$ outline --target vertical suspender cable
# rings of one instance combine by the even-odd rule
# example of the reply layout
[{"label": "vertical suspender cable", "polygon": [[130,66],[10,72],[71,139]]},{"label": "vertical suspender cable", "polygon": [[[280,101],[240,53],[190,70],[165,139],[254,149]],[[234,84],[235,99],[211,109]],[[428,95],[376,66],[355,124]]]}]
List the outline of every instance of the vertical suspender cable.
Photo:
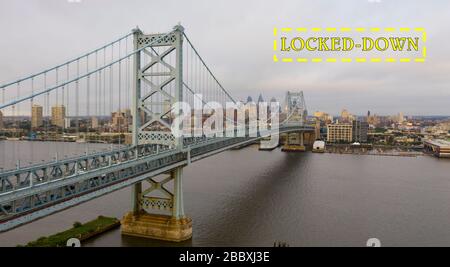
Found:
[{"label": "vertical suspender cable", "polygon": [[[121,67],[122,62],[123,61],[119,60],[118,72],[118,99],[119,111],[122,115],[121,98]],[[122,120],[119,120],[119,149],[121,145],[122,126]],[[121,58],[121,42],[119,41],[118,45],[119,55],[119,59]],[[126,117],[126,113],[124,111],[124,119],[123,117],[124,121]]]},{"label": "vertical suspender cable", "polygon": [[[98,134],[97,130],[98,126],[98,102],[99,98],[98,93],[98,78],[99,72],[97,72],[95,73],[94,92],[95,97],[94,102],[94,115],[92,120],[94,120],[95,118],[96,123],[94,131],[95,133],[95,140],[98,140]],[[96,50],[95,55],[95,69],[99,68],[98,67],[98,54]],[[91,126],[93,129],[93,121],[91,121]]]},{"label": "vertical suspender cable", "polygon": [[[111,65],[110,68],[110,79],[109,88],[110,106],[110,113],[112,117],[113,107],[113,65]],[[111,61],[113,61],[113,55],[114,45],[112,45],[111,50]]]},{"label": "vertical suspender cable", "polygon": [[[85,124],[85,132],[84,134],[86,154],[90,153],[89,152],[88,139],[89,141],[89,122],[91,121],[90,112],[90,96],[91,98],[90,91],[90,76],[89,74],[86,78],[86,86],[87,84],[86,91],[86,106],[87,120]],[[89,54],[86,58],[86,72],[89,73]]]},{"label": "vertical suspender cable", "polygon": [[[107,115],[106,110],[106,72],[106,68],[103,73],[103,98],[102,96],[103,105],[102,103],[103,108],[103,112],[102,112],[105,117]],[[103,64],[106,65],[106,48],[104,48],[103,53]]]},{"label": "vertical suspender cable", "polygon": [[76,132],[77,140],[79,137],[79,100],[79,79],[78,81],[79,75],[79,60],[77,60],[77,79],[75,85],[76,96],[75,99],[75,108],[76,126]]}]

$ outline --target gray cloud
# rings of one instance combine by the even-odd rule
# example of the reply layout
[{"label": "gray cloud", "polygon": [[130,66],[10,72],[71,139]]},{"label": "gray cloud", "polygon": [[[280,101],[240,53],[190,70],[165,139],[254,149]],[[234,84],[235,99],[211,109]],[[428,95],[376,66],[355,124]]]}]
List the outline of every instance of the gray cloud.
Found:
[{"label": "gray cloud", "polygon": [[[450,7],[449,1],[409,1],[405,0],[376,2],[364,0],[332,1],[270,1],[200,0],[181,1],[167,0],[162,1],[114,0],[84,0],[77,4],[62,0],[1,0],[0,5],[0,29],[2,36],[0,43],[0,81],[7,81],[61,62],[112,40],[138,25],[146,32],[164,32],[180,21],[186,28],[187,33],[220,80],[231,93],[242,100],[248,95],[256,96],[260,91],[267,97],[275,96],[281,99],[286,90],[304,90],[310,111],[323,110],[335,114],[345,107],[354,113],[363,114],[369,109],[374,113],[383,114],[402,112],[409,114],[450,114],[450,93],[449,88],[450,54],[447,49],[450,36],[448,11]],[[303,64],[279,64],[272,62],[272,28],[285,26],[305,27],[426,27],[428,34],[428,53],[427,62],[423,64]]]}]

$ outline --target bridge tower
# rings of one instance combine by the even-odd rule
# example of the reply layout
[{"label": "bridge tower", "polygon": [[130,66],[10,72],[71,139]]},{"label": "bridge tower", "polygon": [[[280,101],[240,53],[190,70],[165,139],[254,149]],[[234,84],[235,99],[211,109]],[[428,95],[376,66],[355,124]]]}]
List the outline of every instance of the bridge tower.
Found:
[{"label": "bridge tower", "polygon": [[[158,151],[166,149],[183,149],[183,137],[175,137],[171,132],[172,119],[182,111],[172,109],[174,103],[183,101],[183,61],[183,36],[184,28],[178,24],[171,33],[155,34],[145,34],[138,29],[134,29],[134,48],[137,52],[134,57],[134,77],[132,113],[133,119],[133,144],[137,154],[142,145],[149,146]],[[124,216],[121,229],[122,234],[178,242],[192,238],[192,220],[185,215],[184,210],[182,181],[183,177],[183,165],[174,169],[168,170],[165,176],[150,177],[144,182],[136,183],[132,190],[132,204],[133,210]]]},{"label": "bridge tower", "polygon": [[[288,91],[286,95],[284,110],[285,113],[288,114],[285,125],[288,126],[304,126],[306,121],[307,114],[307,110],[306,105],[304,98],[303,91],[297,92],[292,92]],[[304,140],[304,132],[300,131],[298,132],[290,133],[286,134],[285,141],[281,151],[296,152],[302,152],[306,150]]]}]

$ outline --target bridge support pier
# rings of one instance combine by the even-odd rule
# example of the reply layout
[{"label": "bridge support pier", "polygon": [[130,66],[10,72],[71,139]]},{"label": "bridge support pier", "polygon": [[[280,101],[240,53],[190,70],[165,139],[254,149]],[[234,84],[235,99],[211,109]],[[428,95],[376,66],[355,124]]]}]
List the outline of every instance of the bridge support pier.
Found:
[{"label": "bridge support pier", "polygon": [[300,132],[296,133],[289,133],[286,135],[286,139],[284,144],[282,148],[282,151],[287,152],[302,152],[306,151],[306,148],[304,144],[304,134],[303,132]]},{"label": "bridge support pier", "polygon": [[[179,167],[170,172],[170,176],[158,182],[153,177],[147,180],[151,186],[142,192],[142,183],[136,184],[133,193],[133,211],[126,214],[123,218],[121,224],[121,231],[123,235],[134,236],[176,242],[186,241],[192,237],[192,220],[184,214],[183,192],[182,185],[182,176],[183,168]],[[170,211],[172,214],[152,213],[147,212],[147,210],[152,209]],[[164,185],[173,181],[173,193],[168,190]],[[158,192],[166,197],[161,197],[149,196]]]}]

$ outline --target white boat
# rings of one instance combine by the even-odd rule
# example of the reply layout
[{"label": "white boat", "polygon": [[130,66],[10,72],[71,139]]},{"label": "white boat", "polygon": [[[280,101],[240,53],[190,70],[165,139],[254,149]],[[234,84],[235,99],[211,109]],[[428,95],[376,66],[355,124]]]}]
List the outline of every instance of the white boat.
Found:
[{"label": "white boat", "polygon": [[314,142],[312,152],[319,153],[324,153],[325,151],[325,142],[320,140],[318,140]]}]

